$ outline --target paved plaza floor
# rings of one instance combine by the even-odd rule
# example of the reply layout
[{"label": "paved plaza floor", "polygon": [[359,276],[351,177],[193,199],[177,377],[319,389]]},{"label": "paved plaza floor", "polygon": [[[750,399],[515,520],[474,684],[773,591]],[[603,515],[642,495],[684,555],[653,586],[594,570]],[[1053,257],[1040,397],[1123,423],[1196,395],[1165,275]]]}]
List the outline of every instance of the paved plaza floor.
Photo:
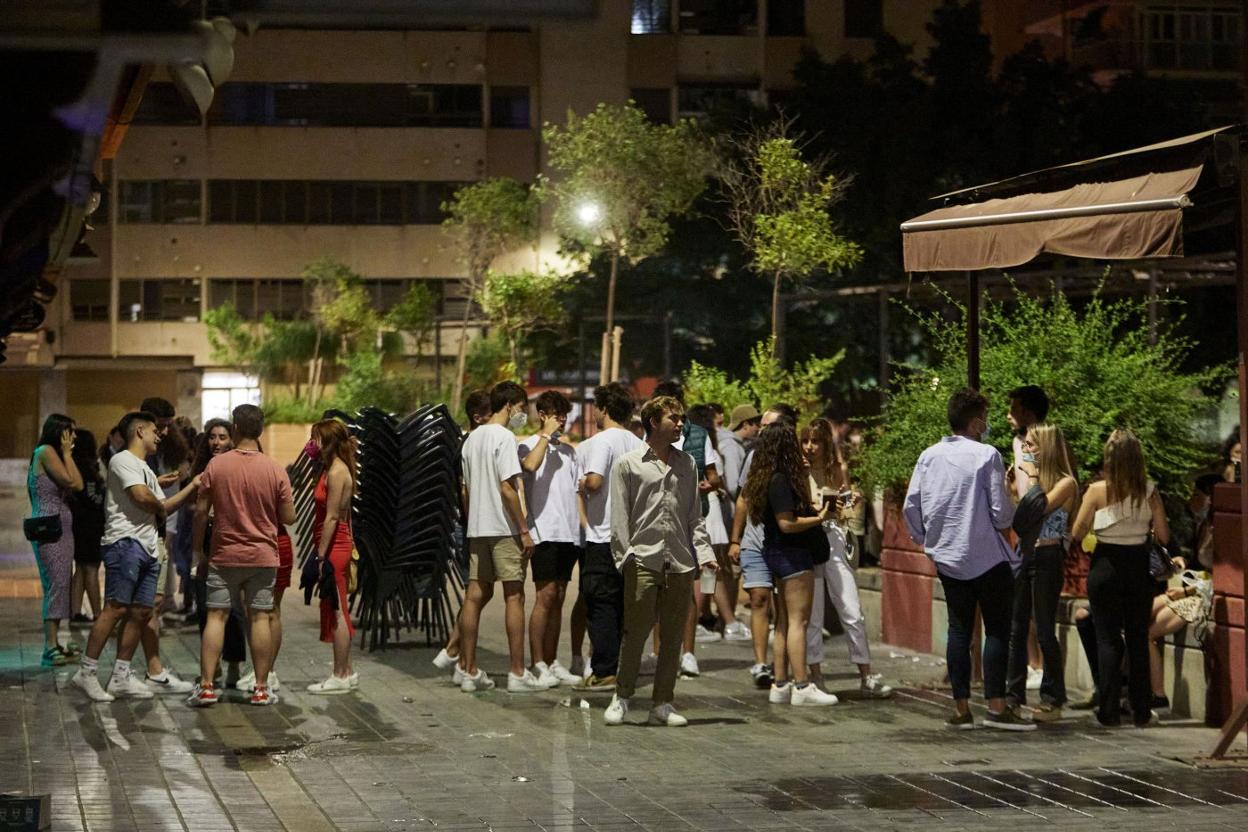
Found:
[{"label": "paved plaza floor", "polygon": [[[231,700],[205,711],[189,709],[178,697],[94,705],[65,683],[73,669],[41,670],[36,574],[30,556],[18,553],[0,559],[0,791],[50,794],[55,830],[522,830],[545,829],[662,830],[1051,829],[1248,829],[1248,770],[1198,770],[1173,759],[1209,751],[1216,732],[1178,718],[1147,729],[1102,729],[1084,714],[1024,735],[980,730],[949,733],[941,725],[951,706],[938,659],[875,646],[877,666],[899,690],[891,702],[859,701],[843,643],[830,644],[828,670],[845,701],[829,710],[774,706],[748,682],[748,646],[718,644],[700,649],[701,678],[678,683],[678,705],[691,721],[685,729],[603,725],[604,700],[557,689],[536,695],[462,694],[428,663],[434,651],[416,643],[371,654],[357,653],[360,691],[343,697],[315,697],[302,690],[328,673],[329,649],[318,642],[314,610],[292,594],[284,604],[286,643],[279,661],[282,702],[266,710]],[[199,648],[194,628],[167,632],[161,650],[177,671],[193,677]],[[483,667],[505,682],[500,604],[494,604],[483,624]]]}]

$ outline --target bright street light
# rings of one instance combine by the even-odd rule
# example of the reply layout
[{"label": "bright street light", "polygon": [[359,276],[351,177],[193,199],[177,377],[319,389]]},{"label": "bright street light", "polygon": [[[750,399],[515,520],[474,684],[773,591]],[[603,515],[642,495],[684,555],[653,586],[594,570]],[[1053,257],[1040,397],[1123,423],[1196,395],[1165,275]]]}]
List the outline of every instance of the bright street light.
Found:
[{"label": "bright street light", "polygon": [[578,220],[582,225],[588,226],[592,226],[598,223],[602,215],[601,207],[597,203],[588,201],[582,203],[577,207],[576,212]]}]

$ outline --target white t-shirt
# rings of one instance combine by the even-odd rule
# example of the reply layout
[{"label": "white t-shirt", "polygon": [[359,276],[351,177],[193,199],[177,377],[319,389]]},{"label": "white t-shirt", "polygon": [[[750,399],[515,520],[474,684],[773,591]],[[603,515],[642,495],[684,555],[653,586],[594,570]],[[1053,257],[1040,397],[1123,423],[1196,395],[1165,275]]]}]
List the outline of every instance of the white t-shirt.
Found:
[{"label": "white t-shirt", "polygon": [[136,504],[127,491],[130,486],[145,485],[155,498],[161,499],[163,493],[155,474],[145,461],[127,450],[123,450],[113,455],[109,463],[105,504],[106,520],[101,545],[109,545],[125,538],[135,538],[154,559],[157,555],[158,535],[155,515]]},{"label": "white t-shirt", "polygon": [[[711,440],[709,434],[705,440],[704,453],[704,465],[709,467],[714,465],[719,472],[721,462],[718,454],[714,448]],[[683,435],[676,440],[671,444],[677,449],[683,451],[685,437]]]},{"label": "white t-shirt", "polygon": [[[580,543],[580,526],[577,505],[577,485],[579,469],[576,451],[563,441],[556,444],[548,443],[544,459],[536,472],[524,474],[526,499],[531,533],[534,543],[549,542]],[[536,433],[519,444],[519,459],[523,460],[539,442],[539,438]]]},{"label": "white t-shirt", "polygon": [[604,478],[600,490],[587,495],[586,504],[587,525],[586,534],[586,543],[611,543],[609,494],[611,470],[616,459],[628,452],[646,444],[631,432],[620,428],[607,428],[579,445],[577,453],[581,477],[596,473]]},{"label": "white t-shirt", "polygon": [[467,530],[467,538],[515,536],[520,533],[504,506],[499,486],[503,482],[522,473],[517,454],[517,447],[514,435],[502,425],[489,424],[479,426],[465,440],[461,450],[464,482],[468,492],[469,508]]}]

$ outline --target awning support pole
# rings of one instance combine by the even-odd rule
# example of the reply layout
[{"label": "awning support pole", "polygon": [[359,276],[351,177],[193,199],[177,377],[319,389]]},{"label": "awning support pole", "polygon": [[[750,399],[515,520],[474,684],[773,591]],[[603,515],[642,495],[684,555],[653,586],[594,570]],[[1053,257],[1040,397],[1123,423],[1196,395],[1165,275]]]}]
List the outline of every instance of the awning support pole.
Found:
[{"label": "awning support pole", "polygon": [[976,270],[967,271],[967,344],[968,386],[977,391],[980,387],[980,272]]}]

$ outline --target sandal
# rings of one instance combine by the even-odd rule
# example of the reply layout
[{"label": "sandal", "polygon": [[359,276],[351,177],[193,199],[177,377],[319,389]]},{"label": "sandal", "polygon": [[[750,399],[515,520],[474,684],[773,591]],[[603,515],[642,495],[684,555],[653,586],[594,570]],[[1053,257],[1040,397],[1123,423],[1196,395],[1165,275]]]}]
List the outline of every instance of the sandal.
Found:
[{"label": "sandal", "polygon": [[70,659],[75,659],[80,657],[82,652],[82,647],[77,642],[69,641],[61,649],[65,656]]},{"label": "sandal", "polygon": [[68,663],[68,658],[59,645],[43,651],[41,662],[42,667],[59,667]]}]

